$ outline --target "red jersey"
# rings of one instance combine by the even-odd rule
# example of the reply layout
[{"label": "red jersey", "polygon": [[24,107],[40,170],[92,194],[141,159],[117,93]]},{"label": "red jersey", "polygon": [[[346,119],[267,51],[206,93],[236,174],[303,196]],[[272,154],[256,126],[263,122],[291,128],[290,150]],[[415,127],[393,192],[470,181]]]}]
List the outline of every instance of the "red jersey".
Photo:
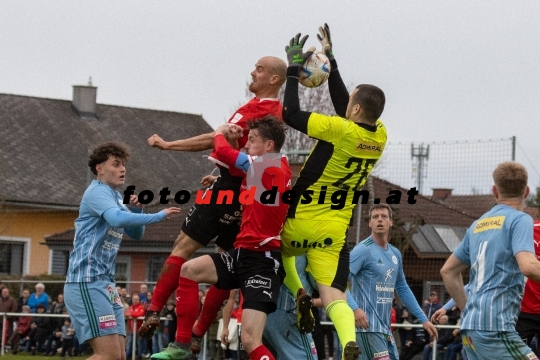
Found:
[{"label": "red jersey", "polygon": [[[525,286],[524,296],[521,303],[521,311],[525,313],[536,314],[540,314],[540,283],[534,281],[530,279],[528,279]],[[540,220],[536,220],[534,223],[534,244],[535,254],[538,260],[540,260]]]},{"label": "red jersey", "polygon": [[[243,136],[239,139],[238,138],[239,149],[243,148],[247,142],[247,137],[249,130],[247,129],[247,125],[250,121],[264,117],[267,115],[273,115],[282,120],[282,113],[283,107],[278,98],[266,98],[260,99],[255,97],[241,107],[232,115],[228,121],[228,123],[237,125],[242,127],[244,130]],[[228,168],[229,166],[218,159],[216,155],[216,151],[214,150],[209,157],[210,160],[219,165]],[[236,174],[232,174],[233,176],[237,176]]]},{"label": "red jersey", "polygon": [[[252,196],[254,202],[242,205],[242,221],[239,233],[234,244],[234,248],[246,248],[253,251],[262,251],[279,250],[281,243],[279,235],[286,217],[289,205],[282,201],[283,193],[291,189],[292,176],[286,156],[281,155],[281,163],[279,168],[276,166],[268,167],[262,163],[253,163],[254,158],[249,157],[252,167],[262,166],[267,168],[260,171],[262,175],[258,183],[262,184],[263,189],[257,189],[255,196]],[[240,152],[232,148],[223,135],[217,135],[214,140],[217,158],[233,169]],[[272,190],[273,186],[277,188],[275,200],[270,200],[268,204],[261,203],[260,194],[266,190]],[[245,177],[241,186],[241,199],[244,191],[250,191]]]}]

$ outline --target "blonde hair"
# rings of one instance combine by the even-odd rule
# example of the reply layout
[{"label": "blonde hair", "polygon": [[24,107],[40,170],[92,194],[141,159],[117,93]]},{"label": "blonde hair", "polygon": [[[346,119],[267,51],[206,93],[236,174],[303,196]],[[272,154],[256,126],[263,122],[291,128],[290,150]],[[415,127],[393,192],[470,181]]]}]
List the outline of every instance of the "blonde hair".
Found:
[{"label": "blonde hair", "polygon": [[493,178],[495,186],[502,198],[520,198],[524,196],[527,187],[528,179],[528,174],[526,168],[522,165],[514,161],[508,161],[499,164],[493,172]]}]

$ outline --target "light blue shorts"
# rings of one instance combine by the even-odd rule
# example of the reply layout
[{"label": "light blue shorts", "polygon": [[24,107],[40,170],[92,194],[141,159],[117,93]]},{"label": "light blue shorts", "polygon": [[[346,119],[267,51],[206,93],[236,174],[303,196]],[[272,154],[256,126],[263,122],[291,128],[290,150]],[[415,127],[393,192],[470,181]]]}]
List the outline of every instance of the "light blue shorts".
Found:
[{"label": "light blue shorts", "polygon": [[359,359],[364,360],[399,360],[399,355],[395,341],[393,336],[381,333],[369,332],[356,332],[356,341],[360,348],[361,352]]},{"label": "light blue shorts", "polygon": [[460,331],[463,342],[463,346],[466,351],[469,360],[493,359],[502,360],[518,359],[527,360],[538,359],[531,349],[525,344],[516,331],[508,332],[487,331],[465,330]]},{"label": "light blue shorts", "polygon": [[301,334],[296,324],[297,317],[295,313],[278,308],[275,312],[269,314],[266,323],[263,334],[263,342],[266,346],[270,347],[276,356],[276,359],[317,360],[318,358],[314,342],[311,333],[307,334]]},{"label": "light blue shorts", "polygon": [[117,292],[115,283],[111,281],[102,279],[89,283],[66,283],[64,287],[64,292],[65,304],[75,329],[77,337],[81,343],[87,340],[94,338],[113,334],[126,335],[125,327],[124,308]]}]

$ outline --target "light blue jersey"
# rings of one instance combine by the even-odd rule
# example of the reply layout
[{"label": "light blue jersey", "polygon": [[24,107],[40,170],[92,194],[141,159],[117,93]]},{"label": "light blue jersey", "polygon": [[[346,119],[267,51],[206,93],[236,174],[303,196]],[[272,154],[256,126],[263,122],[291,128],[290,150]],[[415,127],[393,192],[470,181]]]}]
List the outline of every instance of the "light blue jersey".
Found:
[{"label": "light blue jersey", "polygon": [[[66,283],[83,282],[91,282],[99,278],[114,281],[115,264],[118,251],[125,228],[127,234],[134,239],[141,239],[144,233],[144,225],[150,224],[164,220],[166,216],[165,212],[161,211],[155,214],[134,214],[123,204],[123,200],[119,192],[113,189],[108,185],[94,179],[85,192],[80,205],[79,216],[75,222],[75,230],[74,249],[70,255]],[[132,207],[131,211],[141,211]]]},{"label": "light blue jersey", "polygon": [[524,289],[524,278],[519,269],[515,256],[518,252],[527,251],[534,254],[533,239],[533,221],[530,216],[507,205],[497,205],[471,225],[454,254],[458,260],[471,266],[467,303],[463,312],[462,329],[505,332],[514,330],[519,311]]},{"label": "light blue jersey", "polygon": [[416,300],[405,279],[402,263],[402,257],[398,249],[390,244],[384,249],[378,245],[371,236],[355,246],[350,255],[350,275],[351,285],[347,295],[349,306],[354,310],[359,308],[366,313],[369,323],[369,328],[365,330],[357,328],[356,332],[373,332],[391,335],[390,319],[394,290],[410,312],[423,323],[428,320]]}]

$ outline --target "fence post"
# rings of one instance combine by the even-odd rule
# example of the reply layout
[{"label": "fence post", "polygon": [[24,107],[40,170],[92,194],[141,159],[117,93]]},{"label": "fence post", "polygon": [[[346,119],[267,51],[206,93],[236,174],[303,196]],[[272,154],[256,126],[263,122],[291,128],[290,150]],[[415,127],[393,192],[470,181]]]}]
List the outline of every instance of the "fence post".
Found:
[{"label": "fence post", "polygon": [[4,345],[5,347],[5,336],[7,335],[6,333],[7,315],[8,314],[4,313],[2,319],[2,333],[1,346],[0,355],[3,356],[4,356],[5,350]]},{"label": "fence post", "polygon": [[131,335],[132,341],[132,360],[135,360],[136,358],[136,347],[138,340],[138,335],[136,330],[137,326],[137,320],[136,318],[132,318],[132,337]]}]

